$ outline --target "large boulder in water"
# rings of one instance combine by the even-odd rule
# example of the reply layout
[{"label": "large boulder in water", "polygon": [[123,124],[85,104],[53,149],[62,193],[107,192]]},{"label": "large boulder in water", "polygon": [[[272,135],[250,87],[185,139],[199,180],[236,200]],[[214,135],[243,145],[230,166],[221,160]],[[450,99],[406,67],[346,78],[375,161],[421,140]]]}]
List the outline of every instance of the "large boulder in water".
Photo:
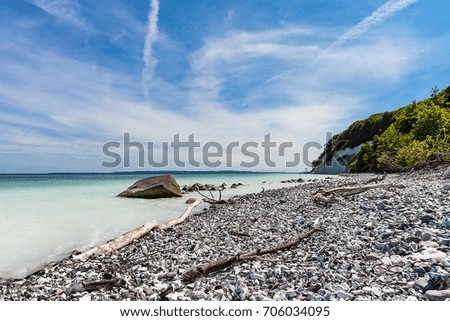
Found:
[{"label": "large boulder in water", "polygon": [[118,195],[120,197],[138,198],[151,199],[160,198],[181,197],[182,193],[180,187],[174,178],[170,175],[163,175],[159,176],[156,176],[143,179],[140,180],[135,183],[126,190]]}]

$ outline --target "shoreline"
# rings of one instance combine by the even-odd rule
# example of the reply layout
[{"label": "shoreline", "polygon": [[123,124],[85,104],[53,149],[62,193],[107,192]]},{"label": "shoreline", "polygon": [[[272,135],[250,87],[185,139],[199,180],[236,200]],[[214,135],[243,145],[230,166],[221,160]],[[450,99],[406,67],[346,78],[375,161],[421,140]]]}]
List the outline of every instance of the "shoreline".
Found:
[{"label": "shoreline", "polygon": [[[3,242],[0,246],[0,252],[4,257],[0,264],[0,277],[4,279],[22,278],[45,266],[49,262],[58,261],[69,256],[76,250],[82,251],[102,244],[150,221],[161,223],[176,219],[186,208],[184,197],[179,199],[138,200],[118,198],[114,196],[137,180],[145,177],[133,175],[124,177],[107,175],[100,178],[87,174],[82,179],[70,176],[66,179],[32,179],[17,177],[9,178],[0,182],[0,187],[2,191],[0,216],[2,220]],[[235,189],[227,188],[223,193],[224,199],[238,194],[243,194],[262,191],[260,185],[267,189],[285,185],[280,181],[293,176],[288,174],[262,175],[258,174],[226,175],[218,174],[202,175],[177,176],[177,181],[183,186],[201,182],[207,184],[220,184],[225,182],[229,187],[234,183],[241,183],[245,185]],[[32,193],[29,202],[22,202],[21,198],[27,193]],[[200,196],[195,193],[184,196],[187,198]],[[70,198],[65,197],[70,194]]]},{"label": "shoreline", "polygon": [[[338,197],[336,204],[322,207],[313,201],[312,194],[319,189],[333,188],[338,184],[362,181],[374,174],[355,175],[337,180],[322,180],[285,188],[232,197],[236,204],[214,205],[192,214],[185,223],[161,232],[154,231],[119,251],[95,256],[84,262],[68,258],[35,272],[23,279],[13,280],[0,280],[0,300],[240,300],[421,300],[434,299],[448,290],[450,269],[448,221],[450,217],[449,192],[444,188],[450,183],[449,170],[448,166],[429,171],[419,171],[406,177],[394,188],[367,191],[350,197]],[[274,262],[250,261],[216,272],[187,284],[182,281],[182,273],[196,265],[251,249],[276,245],[306,230],[318,216],[323,218],[323,233],[319,233],[289,251],[268,256]],[[109,278],[118,277],[126,282],[126,287],[115,287],[88,292],[75,291],[80,284]],[[391,174],[387,181],[404,174]]]},{"label": "shoreline", "polygon": [[[183,215],[185,211],[191,209],[193,212],[207,208],[211,205],[207,202],[202,202],[191,208],[188,203],[179,217],[176,217],[169,221],[158,222],[153,220],[145,222],[144,224],[115,237],[109,240],[92,247],[80,249],[75,248],[63,254],[59,254],[59,259],[51,260],[38,266],[24,275],[19,277],[2,277],[0,274],[0,282],[15,281],[25,279],[43,270],[50,268],[64,260],[89,252],[97,248],[104,247],[109,243],[123,237],[124,236],[149,224],[168,224],[173,221],[177,220]],[[267,190],[271,190],[295,186],[299,184],[297,177],[296,179],[288,179],[288,181],[272,182],[266,185],[265,181],[258,185],[261,188],[267,187]],[[229,198],[239,196],[256,193],[257,192],[248,192],[243,194],[240,187],[236,189],[230,189],[234,192],[232,195],[228,195]],[[183,193],[182,199],[192,198],[189,196],[195,196],[200,199],[202,198],[200,194],[193,192],[189,192],[185,194]],[[250,173],[245,171],[221,171],[225,173]],[[67,175],[77,174],[78,175],[89,175],[92,173],[61,173]],[[302,182],[313,182],[318,179],[315,177],[306,180],[302,180]],[[290,174],[287,172],[274,172],[274,174]],[[10,174],[13,175],[36,175],[34,174]],[[272,184],[278,185],[283,187],[273,187]],[[59,175],[59,173],[50,173],[50,175]],[[300,175],[308,175],[308,173],[300,173]],[[257,173],[272,173],[270,172],[254,172]],[[329,174],[325,179],[330,179]],[[126,174],[128,172],[117,172]],[[319,176],[315,174],[310,174],[313,176]],[[229,188],[223,193],[228,192]],[[213,172],[205,172],[209,174]],[[45,176],[49,174],[41,174]],[[142,173],[140,172],[132,172],[135,173]],[[96,174],[103,174],[101,173],[93,173]],[[333,176],[340,176],[338,175],[330,175]],[[243,186],[248,186],[244,184]]]}]

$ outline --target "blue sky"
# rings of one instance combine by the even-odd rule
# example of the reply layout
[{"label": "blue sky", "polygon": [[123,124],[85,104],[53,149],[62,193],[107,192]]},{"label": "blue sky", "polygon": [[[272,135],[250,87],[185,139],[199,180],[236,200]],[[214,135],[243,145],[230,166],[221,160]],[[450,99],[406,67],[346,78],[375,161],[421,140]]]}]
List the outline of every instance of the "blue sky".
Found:
[{"label": "blue sky", "polygon": [[245,0],[182,0],[89,1],[75,0],[1,0],[0,9],[0,172],[103,171],[101,147],[106,141],[121,141],[125,132],[130,133],[133,140],[144,142],[170,141],[177,132],[186,138],[192,132],[200,142],[261,141],[268,132],[278,142],[291,141],[299,148],[309,141],[324,143],[326,131],[337,133],[356,120],[377,112],[395,109],[412,101],[426,98],[434,85],[442,89],[450,85],[450,3],[443,0],[381,0],[361,1],[339,0]]}]

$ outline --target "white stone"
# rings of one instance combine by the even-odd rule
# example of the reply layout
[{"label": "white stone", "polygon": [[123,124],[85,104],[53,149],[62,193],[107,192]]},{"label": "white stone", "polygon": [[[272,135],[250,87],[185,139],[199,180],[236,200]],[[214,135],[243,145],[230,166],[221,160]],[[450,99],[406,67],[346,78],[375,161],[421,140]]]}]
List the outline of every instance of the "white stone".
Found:
[{"label": "white stone", "polygon": [[426,248],[420,253],[414,253],[411,258],[415,261],[430,261],[434,263],[439,263],[443,264],[448,263],[448,258],[446,254],[446,253],[440,251],[434,248]]},{"label": "white stone", "polygon": [[448,290],[443,290],[439,291],[435,290],[430,290],[426,291],[424,295],[426,299],[434,301],[443,301],[449,298],[450,298],[450,289],[446,289]]},{"label": "white stone", "polygon": [[224,290],[223,289],[219,289],[215,291],[213,295],[213,297],[218,299],[219,300],[223,297],[224,293]]},{"label": "white stone", "polygon": [[170,301],[177,301],[179,298],[179,293],[170,293],[165,297]]},{"label": "white stone", "polygon": [[378,287],[374,287],[371,289],[371,293],[376,296],[381,297],[383,294],[382,290]]},{"label": "white stone", "polygon": [[207,298],[207,296],[204,291],[196,291],[194,294],[194,298],[198,300],[205,299]]},{"label": "white stone", "polygon": [[427,240],[429,241],[422,241],[418,244],[424,248],[438,248],[439,246],[440,245],[436,242],[432,241]]},{"label": "white stone", "polygon": [[381,260],[382,263],[386,266],[391,266],[392,264],[392,262],[390,258],[388,257],[383,257]]},{"label": "white stone", "polygon": [[405,262],[401,256],[397,255],[392,255],[391,257],[390,255],[390,260],[391,258],[392,265],[399,266],[404,264]]},{"label": "white stone", "polygon": [[84,296],[79,298],[79,301],[91,301],[91,295],[89,294],[85,295]]},{"label": "white stone", "polygon": [[346,300],[350,300],[354,298],[355,297],[351,294],[341,290],[335,293],[335,295],[342,299]]},{"label": "white stone", "polygon": [[292,299],[298,296],[298,295],[297,291],[290,289],[292,290],[287,290],[285,294],[286,298],[288,299]]}]

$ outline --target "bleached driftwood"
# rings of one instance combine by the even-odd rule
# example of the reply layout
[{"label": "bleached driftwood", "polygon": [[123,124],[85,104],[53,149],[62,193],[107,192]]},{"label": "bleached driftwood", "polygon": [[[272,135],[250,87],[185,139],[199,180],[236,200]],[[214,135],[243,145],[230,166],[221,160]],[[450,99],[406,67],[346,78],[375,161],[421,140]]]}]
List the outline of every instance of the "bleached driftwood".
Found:
[{"label": "bleached driftwood", "polygon": [[250,251],[227,257],[196,266],[190,269],[183,274],[183,280],[186,282],[191,282],[197,278],[206,276],[213,272],[218,271],[241,262],[253,260],[257,259],[263,255],[277,252],[287,250],[296,246],[303,240],[317,232],[321,231],[321,229],[318,225],[318,219],[313,227],[298,237],[292,240],[270,248],[260,249]]},{"label": "bleached driftwood", "polygon": [[180,224],[184,222],[189,216],[193,208],[194,208],[202,202],[202,199],[197,199],[194,203],[190,204],[190,205],[180,217],[176,219],[166,223],[161,223],[149,222],[142,226],[126,233],[115,239],[111,240],[104,244],[100,246],[93,248],[73,257],[80,260],[85,261],[91,256],[95,254],[99,254],[112,252],[121,249],[130,244],[135,240],[139,239],[153,230],[163,230]]},{"label": "bleached driftwood", "polygon": [[370,179],[363,183],[365,184],[362,185],[365,185],[373,183],[379,183],[384,180],[387,176],[388,175],[386,171],[381,178],[377,176],[378,177],[372,178]]},{"label": "bleached driftwood", "polygon": [[195,190],[197,193],[203,197],[204,197],[203,201],[213,205],[217,204],[233,204],[233,202],[231,202],[228,200],[223,200],[222,197],[222,192],[224,189],[224,187],[220,186],[217,189],[219,196],[218,200],[216,200],[212,191],[208,186],[205,186],[206,190],[209,192],[210,196],[210,197],[202,193],[198,187]]},{"label": "bleached driftwood", "polygon": [[127,286],[126,281],[123,279],[117,277],[109,280],[101,280],[90,282],[88,282],[82,283],[83,291],[87,291],[90,292],[105,288],[106,289],[110,289],[114,287],[123,287],[123,288]]},{"label": "bleached driftwood", "polygon": [[341,194],[352,192],[351,193],[357,192],[361,192],[373,189],[390,187],[394,184],[390,183],[386,183],[382,184],[376,184],[364,185],[348,187],[340,187],[320,192],[323,196]]},{"label": "bleached driftwood", "polygon": [[314,195],[314,199],[319,202],[323,203],[332,204],[336,202],[335,196],[338,195],[349,196],[358,194],[368,190],[383,188],[388,188],[394,186],[396,182],[386,183],[381,183],[387,176],[387,172],[380,178],[376,177],[368,180],[361,185],[353,186],[341,186],[331,189],[323,191],[321,190],[317,191]]}]

